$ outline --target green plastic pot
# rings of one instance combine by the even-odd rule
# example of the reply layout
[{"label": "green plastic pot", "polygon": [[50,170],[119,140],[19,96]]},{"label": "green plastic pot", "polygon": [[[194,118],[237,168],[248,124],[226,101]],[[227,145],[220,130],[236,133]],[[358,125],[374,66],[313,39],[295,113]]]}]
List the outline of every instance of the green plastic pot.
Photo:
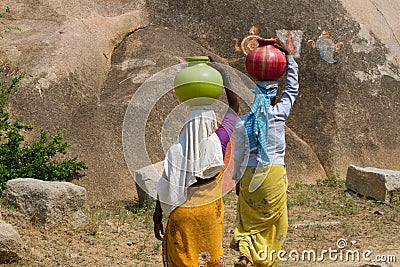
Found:
[{"label": "green plastic pot", "polygon": [[195,56],[186,58],[186,61],[189,63],[187,67],[180,71],[176,76],[174,80],[174,87],[175,93],[180,101],[190,106],[203,105],[208,105],[213,103],[221,95],[223,87],[223,79],[219,71],[206,64],[209,59],[207,56]]}]

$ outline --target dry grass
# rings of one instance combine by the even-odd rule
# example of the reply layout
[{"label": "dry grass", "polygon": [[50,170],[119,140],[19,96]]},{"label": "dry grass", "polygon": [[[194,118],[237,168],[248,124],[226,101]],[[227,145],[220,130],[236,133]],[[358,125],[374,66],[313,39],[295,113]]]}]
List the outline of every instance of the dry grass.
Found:
[{"label": "dry grass", "polygon": [[[374,259],[376,255],[397,255],[397,264],[400,264],[400,247],[398,243],[400,235],[400,204],[387,205],[364,197],[360,197],[351,192],[346,191],[344,181],[335,176],[318,182],[318,185],[310,186],[297,184],[289,188],[289,221],[290,227],[286,244],[285,251],[296,250],[300,252],[309,249],[317,252],[318,259],[322,250],[336,249],[340,251],[336,242],[341,239],[346,241],[348,246],[341,251],[345,253],[350,250],[361,253],[368,250],[372,252],[369,258]],[[326,266],[335,262],[330,260],[326,254],[323,262],[284,262],[282,266]],[[325,222],[340,222],[340,224],[326,227],[319,226],[309,227],[293,227],[297,224],[318,223]],[[336,260],[337,266],[356,266],[359,262],[353,261],[351,256],[347,262],[343,253],[343,261]],[[396,266],[393,262],[391,266]]]},{"label": "dry grass", "polygon": [[[40,231],[13,209],[2,207],[1,212],[4,220],[12,224],[20,235],[25,244],[25,252],[24,259],[18,263],[12,263],[5,266],[144,266],[161,266],[161,243],[153,237],[152,211],[133,206],[116,208],[88,209],[86,213],[89,222],[84,228],[74,229],[64,226],[58,226],[44,232]],[[399,244],[400,230],[400,204],[388,205],[356,196],[345,191],[344,182],[334,177],[321,181],[316,185],[294,185],[289,187],[289,221],[290,225],[285,249],[288,253],[294,249],[301,254],[305,250],[314,250],[318,253],[323,249],[337,249],[336,242],[342,238],[347,241],[348,249],[363,251],[368,250],[373,252],[372,257],[378,254],[387,255],[396,255],[400,264],[400,249]],[[236,216],[236,196],[233,192],[224,197],[225,211],[224,245],[226,257],[226,266],[232,266],[238,254],[229,248],[229,244],[235,224]],[[281,266],[360,266],[359,262],[329,261],[327,254],[323,262],[286,261],[281,263]],[[340,224],[331,226],[295,227],[296,224],[320,223],[324,222],[340,222]]]}]

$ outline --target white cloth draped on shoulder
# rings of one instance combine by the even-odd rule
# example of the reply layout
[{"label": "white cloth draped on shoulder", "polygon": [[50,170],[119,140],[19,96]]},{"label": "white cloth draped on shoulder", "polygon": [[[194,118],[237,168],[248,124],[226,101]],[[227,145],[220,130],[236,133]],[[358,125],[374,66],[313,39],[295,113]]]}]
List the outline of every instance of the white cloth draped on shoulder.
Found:
[{"label": "white cloth draped on shoulder", "polygon": [[174,142],[168,150],[164,162],[164,171],[158,183],[158,197],[160,201],[164,216],[168,217],[173,210],[183,204],[187,198],[187,188],[195,183],[196,179],[208,179],[213,177],[223,170],[224,166],[222,148],[219,138],[215,132],[217,128],[217,122],[215,113],[210,106],[192,106],[189,111],[188,117],[178,140]]}]

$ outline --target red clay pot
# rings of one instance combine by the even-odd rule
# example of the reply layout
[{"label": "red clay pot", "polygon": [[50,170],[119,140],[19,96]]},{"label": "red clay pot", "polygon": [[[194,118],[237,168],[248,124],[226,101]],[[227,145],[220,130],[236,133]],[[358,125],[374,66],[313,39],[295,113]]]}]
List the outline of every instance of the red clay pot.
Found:
[{"label": "red clay pot", "polygon": [[257,39],[259,46],[248,53],[246,59],[245,65],[249,76],[250,76],[257,81],[277,80],[284,74],[286,70],[287,62],[285,54],[274,46],[276,39]]}]

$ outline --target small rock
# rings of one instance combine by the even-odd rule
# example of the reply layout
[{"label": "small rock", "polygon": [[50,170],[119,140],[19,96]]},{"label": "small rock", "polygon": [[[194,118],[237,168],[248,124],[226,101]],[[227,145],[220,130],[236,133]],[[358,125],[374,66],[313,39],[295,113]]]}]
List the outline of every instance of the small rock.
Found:
[{"label": "small rock", "polygon": [[22,251],[22,241],[19,235],[10,224],[3,222],[5,221],[0,221],[0,263],[6,263],[14,261],[18,261],[21,257]]},{"label": "small rock", "polygon": [[163,163],[165,161],[160,161],[160,162],[150,165],[135,171],[135,179],[139,202],[139,206],[141,207],[145,206],[150,207],[154,203],[157,196],[157,187],[158,181],[162,174],[164,168]]},{"label": "small rock", "polygon": [[359,195],[357,193],[351,190],[346,190],[345,193],[347,196],[352,197],[356,197]]}]

